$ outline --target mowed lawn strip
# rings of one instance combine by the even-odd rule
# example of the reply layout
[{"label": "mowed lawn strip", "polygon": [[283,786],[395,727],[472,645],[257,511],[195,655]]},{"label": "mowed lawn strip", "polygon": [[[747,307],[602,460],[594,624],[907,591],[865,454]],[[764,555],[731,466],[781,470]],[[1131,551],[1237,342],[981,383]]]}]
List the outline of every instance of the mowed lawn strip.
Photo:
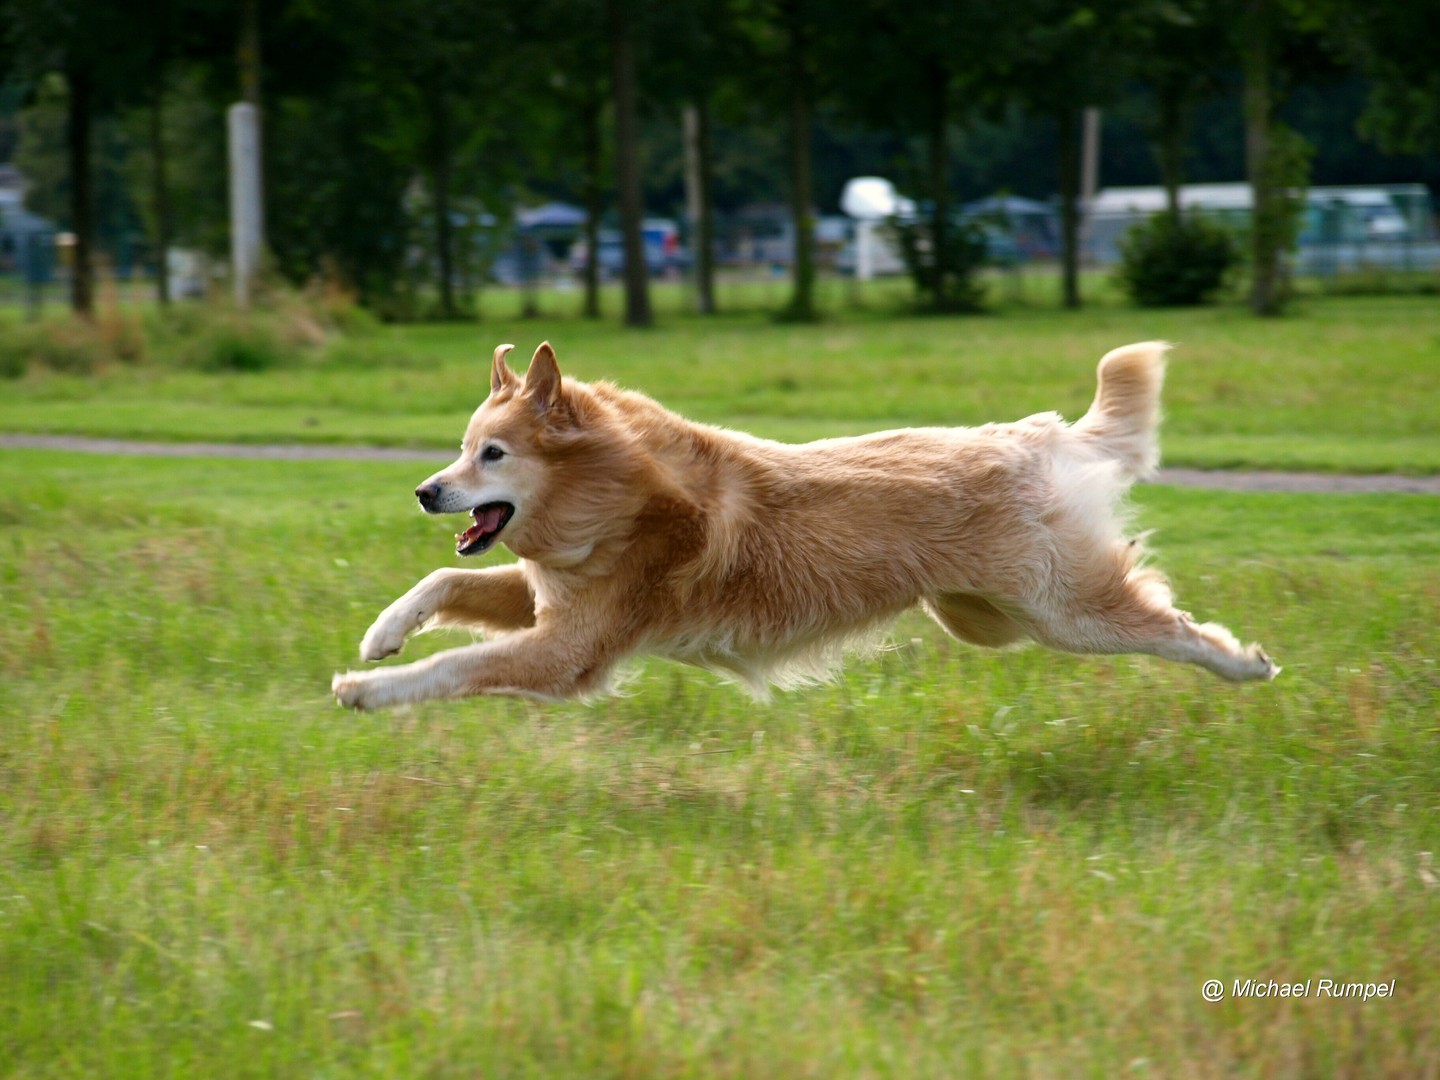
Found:
[{"label": "mowed lawn strip", "polygon": [[907,425],[984,423],[1053,409],[1076,418],[1094,396],[1094,366],[1103,353],[1120,344],[1156,338],[1177,342],[1166,392],[1165,460],[1172,465],[1368,472],[1440,473],[1440,432],[1432,404],[1440,398],[1440,307],[1430,298],[1316,298],[1290,319],[1261,321],[1232,306],[1156,313],[1100,305],[1074,314],[1041,309],[968,318],[882,317],[883,311],[841,312],[821,325],[778,327],[759,313],[730,315],[711,320],[675,314],[646,334],[571,318],[385,328],[336,343],[320,356],[263,373],[225,374],[120,365],[92,378],[36,372],[5,384],[0,401],[0,431],[208,441],[368,443],[452,449],[469,412],[484,397],[489,353],[501,341],[517,342],[520,363],[544,336],[555,342],[563,369],[579,378],[616,380],[694,418],[793,441]]},{"label": "mowed lawn strip", "polygon": [[[325,688],[377,611],[431,568],[451,564],[451,521],[417,513],[414,465],[134,459],[13,451],[0,453],[0,1018],[0,1059],[15,1076],[319,1075],[756,1077],[1097,1075],[1234,1076],[1423,1074],[1439,1052],[1436,840],[1440,840],[1440,498],[1237,494],[1145,488],[1137,514],[1185,606],[1264,643],[1286,670],[1273,685],[1236,687],[1151,658],[1074,658],[1033,649],[991,654],[953,643],[920,616],[900,621],[891,651],[852,665],[838,683],[756,704],[708,674],[657,661],[639,666],[625,695],[588,706],[477,700],[360,717],[336,710]],[[1227,1000],[1234,979],[1396,982],[1386,1000]],[[407,656],[465,641],[464,635],[429,634]],[[1199,991],[1207,978],[1225,982],[1227,1001],[1207,1005]]]}]

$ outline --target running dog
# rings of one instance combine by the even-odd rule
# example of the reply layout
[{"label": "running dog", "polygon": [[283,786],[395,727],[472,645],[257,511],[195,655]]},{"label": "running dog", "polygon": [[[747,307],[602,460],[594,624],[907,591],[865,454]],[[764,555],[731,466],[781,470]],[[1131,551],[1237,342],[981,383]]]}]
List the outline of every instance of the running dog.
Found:
[{"label": "running dog", "polygon": [[821,679],[834,671],[847,651],[873,643],[894,616],[917,604],[957,639],[993,649],[1031,640],[1057,650],[1087,654],[1145,653],[1201,666],[1230,681],[1271,679],[1280,671],[1257,645],[1242,646],[1228,630],[1175,609],[1163,575],[1142,565],[1139,543],[1122,534],[1125,492],[1156,467],[1159,400],[1168,345],[1152,342],[1117,348],[1100,360],[1095,403],[1072,425],[1053,412],[974,428],[914,428],[792,446],[691,422],[638,393],[563,378],[551,345],[541,344],[522,379],[506,364],[507,344],[493,356],[489,396],[470,419],[458,461],[421,483],[415,494],[427,514],[469,514],[473,522],[455,538],[459,556],[477,556],[503,541],[519,563],[477,570],[452,568],[436,570],[380,614],[359,647],[366,662],[392,656],[419,629],[451,626],[481,630],[488,639],[405,665],[336,674],[331,688],[342,705],[362,710],[487,693],[567,700],[604,692],[622,661],[645,652],[728,673],[759,693]]}]

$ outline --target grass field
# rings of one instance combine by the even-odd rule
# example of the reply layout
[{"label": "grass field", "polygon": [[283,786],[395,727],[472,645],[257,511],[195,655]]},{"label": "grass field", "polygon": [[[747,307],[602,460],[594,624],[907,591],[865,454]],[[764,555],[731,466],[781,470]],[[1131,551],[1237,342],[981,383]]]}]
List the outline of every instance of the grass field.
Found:
[{"label": "grass field", "polygon": [[0,385],[0,431],[61,432],[187,440],[362,442],[452,449],[464,416],[483,394],[489,353],[501,341],[517,342],[525,360],[543,335],[554,340],[564,369],[582,378],[610,378],[646,392],[688,415],[791,441],[914,423],[975,423],[1055,409],[1076,417],[1091,401],[1095,361],[1110,347],[1156,337],[1178,342],[1167,392],[1166,460],[1173,465],[1440,473],[1440,306],[1431,297],[1310,300],[1296,317],[1262,323],[1235,306],[1147,313],[1100,303],[1074,314],[1047,307],[964,319],[894,317],[893,304],[841,310],[819,326],[778,327],[762,312],[709,321],[672,314],[655,330],[640,335],[574,318],[527,322],[503,315],[481,324],[409,326],[338,343],[322,359],[260,374],[220,374],[117,365],[96,378],[41,373]]},{"label": "grass field", "polygon": [[[1264,643],[1286,670],[1273,685],[1235,687],[1161,660],[971,651],[914,617],[896,627],[896,647],[830,686],[757,705],[709,675],[653,661],[638,668],[628,694],[590,707],[475,701],[358,717],[335,709],[326,689],[381,606],[450,556],[452,524],[414,511],[415,465],[129,459],[3,450],[0,482],[0,1075],[19,1077],[1419,1077],[1440,1071],[1440,513],[1440,499],[1420,496],[1248,495],[1142,488],[1139,514],[1185,606]],[[1110,343],[1154,335],[1206,342],[1213,360],[1177,360],[1168,403],[1203,465],[1221,445],[1287,447],[1312,467],[1392,466],[1406,440],[1440,463],[1430,419],[1440,319],[1424,305],[1347,301],[1277,325],[1220,312],[1164,316],[1156,329],[1123,312],[951,321],[858,319],[797,331],[738,316],[712,331],[687,322],[641,336],[569,322],[546,330],[583,375],[612,375],[708,418],[796,433],[869,426],[869,420],[969,420],[1086,403],[1093,360]],[[451,445],[482,381],[455,327],[415,330],[393,363],[288,369],[247,378],[125,370],[94,380],[29,377],[0,403],[0,430],[76,408],[73,431],[217,438],[320,437]],[[1234,980],[1313,981],[1308,999],[1232,1000]],[[1365,1002],[1317,997],[1317,980],[1394,983],[1394,997]],[[1293,440],[1307,400],[1344,428]],[[1377,338],[1392,364],[1348,367]],[[964,380],[943,365],[945,343],[970,357]],[[438,633],[412,643],[407,658],[457,641]],[[1314,349],[1321,369],[1307,377],[1293,357]],[[1222,980],[1227,1000],[1205,1003],[1200,986]],[[225,414],[233,427],[189,431]]]}]

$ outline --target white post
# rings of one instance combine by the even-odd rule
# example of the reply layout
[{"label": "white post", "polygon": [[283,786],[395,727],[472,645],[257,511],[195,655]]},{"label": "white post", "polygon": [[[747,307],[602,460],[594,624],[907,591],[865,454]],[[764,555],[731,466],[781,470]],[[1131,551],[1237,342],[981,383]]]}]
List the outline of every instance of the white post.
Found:
[{"label": "white post", "polygon": [[876,221],[863,219],[856,222],[855,231],[855,278],[860,281],[871,281],[874,276],[874,252]]},{"label": "white post", "polygon": [[250,305],[252,284],[259,267],[263,243],[262,205],[258,110],[251,103],[237,103],[228,109],[231,243],[235,297],[236,305],[244,309]]}]

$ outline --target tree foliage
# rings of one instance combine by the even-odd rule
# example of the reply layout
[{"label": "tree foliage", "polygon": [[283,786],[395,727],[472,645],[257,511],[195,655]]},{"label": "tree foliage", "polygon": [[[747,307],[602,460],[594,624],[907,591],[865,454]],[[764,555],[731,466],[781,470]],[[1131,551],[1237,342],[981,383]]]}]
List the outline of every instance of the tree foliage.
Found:
[{"label": "tree foliage", "polygon": [[[865,79],[838,80],[836,94],[843,109],[869,127],[901,133],[915,162],[911,168],[930,207],[926,226],[905,222],[900,226],[907,263],[925,298],[923,305],[934,311],[970,310],[978,305],[974,238],[952,220],[951,145],[954,131],[967,128],[1001,103],[1002,73],[1014,59],[1006,53],[1019,45],[1009,17],[996,5],[977,0],[942,0],[926,5],[899,6],[879,0],[866,0],[852,8],[850,32],[829,36],[822,55],[827,63],[841,71],[865,70]],[[884,51],[873,48],[876,40],[889,43]]]},{"label": "tree foliage", "polygon": [[1337,59],[1363,73],[1369,82],[1369,101],[1361,122],[1361,130],[1386,150],[1397,153],[1426,154],[1440,149],[1440,64],[1436,64],[1436,41],[1440,39],[1440,6],[1425,0],[1316,0],[1302,5],[1296,1],[1295,16],[1314,34],[1324,39]]},{"label": "tree foliage", "polygon": [[[632,308],[647,290],[636,239],[644,215],[682,216],[686,169],[680,120],[683,111],[705,130],[703,159],[690,158],[690,187],[702,176],[702,221],[746,203],[788,201],[795,242],[788,315],[815,318],[814,214],[833,207],[846,177],[881,172],[921,200],[928,224],[914,232],[926,307],[944,311],[972,307],[967,240],[953,229],[956,202],[1002,188],[1041,198],[1060,193],[1066,303],[1079,303],[1078,119],[1084,106],[1107,106],[1106,183],[1191,179],[1231,179],[1245,167],[1257,194],[1250,260],[1256,310],[1273,311],[1283,299],[1284,248],[1295,238],[1294,188],[1305,183],[1305,141],[1322,111],[1326,161],[1357,161],[1346,103],[1364,97],[1363,133],[1391,151],[1428,152],[1440,145],[1440,68],[1431,60],[1440,10],[1417,0],[1120,0],[1107,4],[1028,0],[998,7],[973,0],[856,0],[842,10],[803,0],[243,0],[253,37],[242,37],[239,0],[2,0],[0,50],[9,76],[0,95],[0,155],[13,146],[34,183],[31,205],[77,234],[76,306],[88,305],[89,253],[101,247],[121,263],[143,233],[152,252],[173,244],[222,252],[227,228],[223,110],[243,92],[258,95],[263,110],[268,236],[275,266],[292,280],[334,276],[393,314],[466,316],[512,210],[524,202],[560,196],[585,205],[592,253],[601,223],[622,219],[631,235]],[[1407,164],[1422,179],[1440,180],[1434,156]],[[1354,91],[1326,91],[1325,79],[1344,72]],[[586,310],[599,313],[598,281],[590,277]],[[1295,87],[1307,87],[1306,112],[1292,108]],[[1140,132],[1153,144],[1153,163],[1138,149]],[[708,249],[703,229],[690,239],[692,251]]]}]

